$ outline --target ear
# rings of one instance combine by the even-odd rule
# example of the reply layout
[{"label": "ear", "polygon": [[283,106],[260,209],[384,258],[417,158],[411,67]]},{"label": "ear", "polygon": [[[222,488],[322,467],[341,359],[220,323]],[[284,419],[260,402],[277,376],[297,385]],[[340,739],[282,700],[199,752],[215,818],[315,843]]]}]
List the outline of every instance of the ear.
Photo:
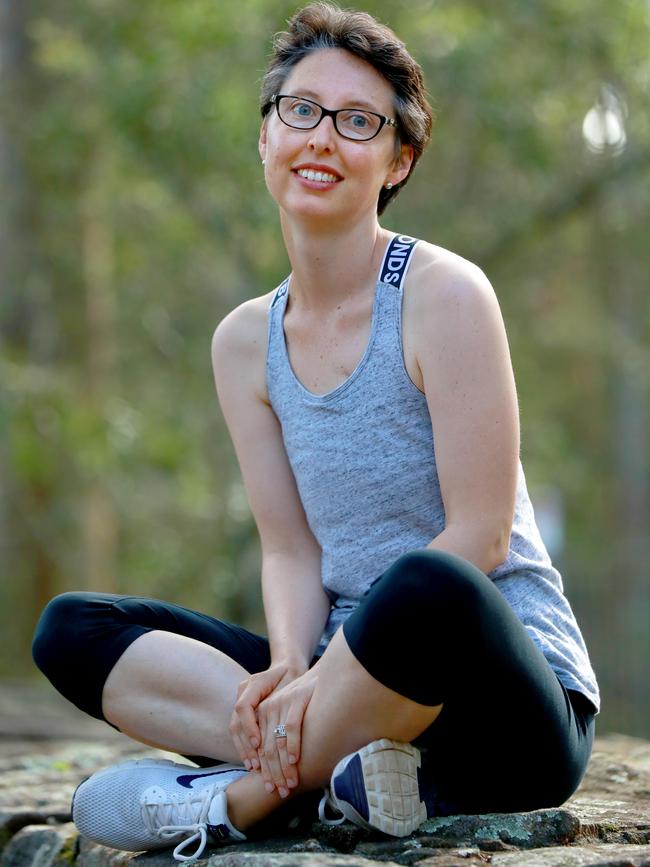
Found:
[{"label": "ear", "polygon": [[266,160],[267,140],[267,118],[265,117],[262,122],[260,130],[258,145],[258,150],[261,160]]},{"label": "ear", "polygon": [[394,160],[391,166],[390,175],[386,178],[386,182],[390,181],[395,186],[406,178],[410,170],[414,154],[412,145],[402,144],[399,153]]}]

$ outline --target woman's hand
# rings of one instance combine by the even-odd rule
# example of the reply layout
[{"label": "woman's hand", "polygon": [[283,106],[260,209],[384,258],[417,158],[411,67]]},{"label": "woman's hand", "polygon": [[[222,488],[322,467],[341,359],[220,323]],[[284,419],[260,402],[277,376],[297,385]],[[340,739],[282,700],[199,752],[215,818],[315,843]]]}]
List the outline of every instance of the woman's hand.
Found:
[{"label": "woman's hand", "polygon": [[[304,714],[313,694],[317,681],[317,676],[313,668],[285,686],[275,690],[258,707],[258,721],[261,734],[261,745],[258,750],[259,757],[267,791],[272,792],[276,787],[281,797],[287,797],[290,788],[294,788],[299,784],[298,763],[300,758],[302,726]],[[280,723],[285,725],[287,737],[277,737],[274,730]]]},{"label": "woman's hand", "polygon": [[251,675],[239,684],[236,701],[230,723],[229,730],[242,761],[248,770],[260,771],[260,762],[257,750],[263,742],[257,720],[257,710],[259,703],[276,689],[293,681],[301,672],[284,663],[272,665],[269,669]]}]

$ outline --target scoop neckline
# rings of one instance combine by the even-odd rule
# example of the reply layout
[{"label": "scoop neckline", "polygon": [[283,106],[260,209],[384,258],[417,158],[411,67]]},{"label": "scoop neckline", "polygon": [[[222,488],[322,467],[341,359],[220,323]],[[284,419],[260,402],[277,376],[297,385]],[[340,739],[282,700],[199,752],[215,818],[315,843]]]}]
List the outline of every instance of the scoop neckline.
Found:
[{"label": "scoop neckline", "polygon": [[282,350],[292,379],[300,391],[310,400],[317,403],[327,402],[349,388],[365,366],[370,355],[377,331],[378,321],[378,302],[380,290],[383,285],[382,281],[377,278],[375,285],[370,332],[365,350],[355,368],[346,379],[330,391],[320,394],[313,392],[306,387],[298,377],[292,366],[289,354],[286,336],[284,329],[284,318],[289,295],[290,281],[290,275],[286,281],[286,290],[284,294],[284,301],[279,319],[282,339]]}]

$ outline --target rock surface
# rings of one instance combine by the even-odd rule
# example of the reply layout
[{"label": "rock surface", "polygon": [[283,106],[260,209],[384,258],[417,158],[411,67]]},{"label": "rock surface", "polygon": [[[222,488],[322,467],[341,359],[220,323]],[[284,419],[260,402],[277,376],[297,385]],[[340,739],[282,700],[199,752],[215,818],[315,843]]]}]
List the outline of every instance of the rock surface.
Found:
[{"label": "rock surface", "polygon": [[[498,867],[639,867],[650,866],[650,742],[621,735],[598,737],[588,772],[578,792],[563,807],[518,814],[446,817],[429,820],[410,838],[396,839],[369,833],[352,825],[326,826],[316,821],[316,800],[306,797],[299,807],[290,804],[246,843],[205,852],[205,867],[370,867],[398,865],[425,867],[457,867],[488,863]],[[172,867],[171,850],[137,855],[110,850],[81,839],[70,819],[69,804],[76,784],[94,770],[127,757],[154,755],[179,760],[176,756],[144,748],[98,722],[87,719],[49,692],[16,684],[0,685],[0,867],[121,867],[132,860],[142,867]]]}]

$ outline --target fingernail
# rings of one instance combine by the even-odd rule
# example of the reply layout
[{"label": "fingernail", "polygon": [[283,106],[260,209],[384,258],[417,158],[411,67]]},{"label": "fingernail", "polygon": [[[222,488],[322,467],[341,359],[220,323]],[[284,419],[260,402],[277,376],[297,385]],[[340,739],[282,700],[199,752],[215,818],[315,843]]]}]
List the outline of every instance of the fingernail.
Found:
[{"label": "fingernail", "polygon": [[287,781],[287,785],[291,788],[295,787],[297,784],[297,780],[296,780],[292,778],[288,778]]},{"label": "fingernail", "polygon": [[257,738],[253,738],[252,740],[251,738],[251,744],[253,748],[257,748],[259,744],[259,742]]},{"label": "fingernail", "polygon": [[257,770],[259,767],[259,761],[257,758],[252,759],[253,768]]},{"label": "fingernail", "polygon": [[266,791],[270,793],[272,792],[274,788],[274,784],[270,782],[266,782],[265,785]]},{"label": "fingernail", "polygon": [[294,755],[290,755],[289,758],[289,762],[292,764],[296,763],[296,758]]},{"label": "fingernail", "polygon": [[286,798],[289,794],[288,790],[283,787],[279,788],[279,793],[282,798]]},{"label": "fingernail", "polygon": [[247,759],[245,759],[244,764],[247,770],[251,771],[251,762]]}]

